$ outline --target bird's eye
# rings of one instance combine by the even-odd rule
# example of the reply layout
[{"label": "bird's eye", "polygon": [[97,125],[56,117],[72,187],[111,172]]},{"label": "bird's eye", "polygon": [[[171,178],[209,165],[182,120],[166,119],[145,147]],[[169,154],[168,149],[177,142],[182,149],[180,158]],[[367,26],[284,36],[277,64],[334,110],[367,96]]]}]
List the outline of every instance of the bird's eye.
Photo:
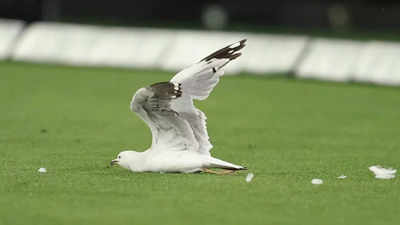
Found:
[{"label": "bird's eye", "polygon": [[121,156],[118,156],[118,159],[121,159]]}]

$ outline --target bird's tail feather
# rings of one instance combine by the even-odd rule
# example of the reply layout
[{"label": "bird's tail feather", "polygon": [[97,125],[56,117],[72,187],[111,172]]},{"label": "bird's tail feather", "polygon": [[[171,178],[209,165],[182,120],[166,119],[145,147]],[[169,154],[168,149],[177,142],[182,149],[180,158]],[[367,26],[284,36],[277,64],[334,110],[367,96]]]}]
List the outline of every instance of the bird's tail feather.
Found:
[{"label": "bird's tail feather", "polygon": [[233,170],[247,170],[247,168],[243,166],[237,165],[215,158],[211,157],[210,164],[210,168],[217,168]]}]

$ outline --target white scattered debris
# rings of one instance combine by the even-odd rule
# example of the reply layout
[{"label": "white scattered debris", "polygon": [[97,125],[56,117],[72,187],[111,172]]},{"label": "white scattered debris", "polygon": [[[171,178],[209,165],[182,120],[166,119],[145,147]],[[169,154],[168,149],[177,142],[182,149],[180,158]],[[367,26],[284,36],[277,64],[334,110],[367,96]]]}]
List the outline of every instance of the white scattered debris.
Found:
[{"label": "white scattered debris", "polygon": [[40,173],[46,173],[47,172],[46,168],[39,168],[38,171]]},{"label": "white scattered debris", "polygon": [[252,173],[248,173],[245,180],[246,180],[247,183],[252,182],[250,181],[254,178],[254,174]]},{"label": "white scattered debris", "polygon": [[375,174],[375,178],[380,179],[391,179],[395,177],[396,169],[388,168],[389,169],[384,168],[379,165],[373,165],[375,166],[370,166],[369,169],[371,171]]},{"label": "white scattered debris", "polygon": [[312,179],[311,183],[314,184],[318,185],[323,184],[323,180],[321,179]]},{"label": "white scattered debris", "polygon": [[344,175],[343,175],[341,175],[336,178],[340,179],[344,179],[348,177]]}]

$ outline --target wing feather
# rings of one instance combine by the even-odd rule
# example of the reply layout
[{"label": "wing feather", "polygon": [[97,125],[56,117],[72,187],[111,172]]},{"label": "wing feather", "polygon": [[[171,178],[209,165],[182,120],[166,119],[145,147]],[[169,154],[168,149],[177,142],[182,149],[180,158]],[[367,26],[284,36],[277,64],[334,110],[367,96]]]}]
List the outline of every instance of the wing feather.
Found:
[{"label": "wing feather", "polygon": [[134,96],[131,102],[131,110],[137,113],[142,120],[148,125],[152,133],[152,149],[183,150],[198,149],[198,143],[191,128],[188,121],[187,121],[176,111],[171,107],[171,102],[181,96],[181,93],[179,85],[175,85],[169,82],[164,82],[155,84],[148,87],[139,89]]},{"label": "wing feather", "polygon": [[215,52],[204,58],[199,62],[186,69],[183,70],[174,76],[171,80],[172,83],[180,83],[182,91],[182,97],[172,102],[172,108],[178,112],[187,112],[181,115],[189,122],[196,139],[199,144],[197,151],[203,154],[208,154],[213,146],[212,145],[209,140],[206,124],[206,118],[205,114],[194,106],[193,99],[202,100],[206,99],[210,94],[219,81],[221,76],[224,74],[223,67],[228,63],[241,55],[240,51],[245,45],[246,39],[240,41],[227,46]]},{"label": "wing feather", "polygon": [[202,59],[201,61],[183,70],[177,74],[168,82],[164,82],[156,83],[148,87],[139,89],[134,96],[131,102],[131,109],[139,115],[151,129],[153,137],[152,146],[153,149],[164,149],[187,150],[196,151],[202,154],[208,154],[212,147],[209,138],[206,125],[206,118],[205,114],[194,106],[193,99],[202,100],[206,99],[218,83],[220,78],[224,73],[223,68],[226,64],[235,59],[241,55],[239,51],[245,46],[246,38],[219,50]]},{"label": "wing feather", "polygon": [[219,78],[225,73],[222,69],[226,64],[235,59],[242,54],[238,51],[245,47],[246,39],[240,41],[227,46],[211,54],[203,59],[199,62],[183,70],[174,76],[170,82],[181,83],[184,91],[193,98],[199,100],[203,100],[207,98],[213,89],[219,81]]}]

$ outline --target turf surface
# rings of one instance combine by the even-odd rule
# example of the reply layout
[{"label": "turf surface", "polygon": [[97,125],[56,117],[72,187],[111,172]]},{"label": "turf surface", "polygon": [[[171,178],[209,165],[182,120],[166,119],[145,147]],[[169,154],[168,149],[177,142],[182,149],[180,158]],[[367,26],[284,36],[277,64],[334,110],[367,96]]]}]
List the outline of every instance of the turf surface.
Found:
[{"label": "turf surface", "polygon": [[[213,154],[223,159],[248,166],[256,176],[250,184],[245,182],[246,172],[225,176],[202,174],[135,174],[120,168],[106,168],[109,163],[121,149],[145,149],[151,141],[150,131],[139,118],[130,112],[128,107],[131,96],[139,87],[171,78],[170,74],[157,71],[65,67],[2,62],[0,69],[0,224],[161,224],[165,225],[188,224],[214,225],[229,224],[305,224],[309,225],[368,224],[397,224],[400,220],[400,187],[398,178],[391,180],[376,180],[368,170],[368,166],[378,164],[400,168],[400,110],[400,89],[363,85],[332,83],[254,76],[225,77],[207,100],[196,104],[207,114],[209,132],[214,145]],[[310,184],[313,178],[322,178],[325,184],[318,186]],[[40,174],[36,171],[41,167],[47,167],[48,173]],[[343,173],[348,179],[340,180],[335,178]]]}]

